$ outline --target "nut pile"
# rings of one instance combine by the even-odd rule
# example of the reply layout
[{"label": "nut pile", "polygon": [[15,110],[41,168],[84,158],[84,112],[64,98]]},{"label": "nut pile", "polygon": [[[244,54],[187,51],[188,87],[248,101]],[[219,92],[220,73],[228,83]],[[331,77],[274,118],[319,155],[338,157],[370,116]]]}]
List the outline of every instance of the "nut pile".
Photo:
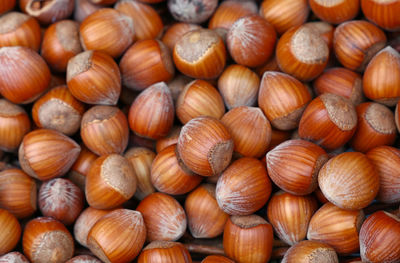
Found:
[{"label": "nut pile", "polygon": [[400,0],[49,0],[0,0],[0,177],[0,263],[88,263],[105,262],[206,263],[327,262],[400,262],[400,153],[398,138],[400,127]]}]

